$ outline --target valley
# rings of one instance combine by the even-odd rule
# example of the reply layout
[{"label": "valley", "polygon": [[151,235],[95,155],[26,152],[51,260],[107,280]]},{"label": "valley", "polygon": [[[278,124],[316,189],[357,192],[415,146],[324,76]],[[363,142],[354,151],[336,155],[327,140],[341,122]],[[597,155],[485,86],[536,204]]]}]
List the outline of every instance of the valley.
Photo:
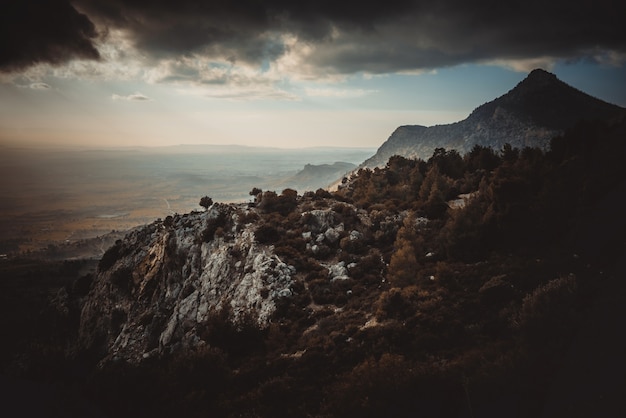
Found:
[{"label": "valley", "polygon": [[[61,246],[95,238],[117,231],[123,231],[173,214],[201,210],[198,204],[200,197],[207,195],[220,202],[244,202],[250,200],[249,192],[253,187],[281,191],[286,188],[324,187],[337,178],[372,154],[373,149],[313,149],[295,150],[264,148],[205,146],[179,146],[179,147],[100,150],[94,149],[39,150],[12,148],[5,148],[0,156],[0,253],[36,251],[51,245]],[[344,165],[328,169],[320,176],[295,177],[308,164],[332,164],[337,161],[345,161]]]}]

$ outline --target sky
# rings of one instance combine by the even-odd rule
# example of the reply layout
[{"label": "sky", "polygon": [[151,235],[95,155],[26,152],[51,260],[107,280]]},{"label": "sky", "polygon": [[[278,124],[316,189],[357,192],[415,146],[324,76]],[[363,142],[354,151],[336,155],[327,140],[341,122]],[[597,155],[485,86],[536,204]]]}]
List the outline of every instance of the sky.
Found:
[{"label": "sky", "polygon": [[463,120],[474,108],[509,91],[535,67],[550,71],[567,83],[598,98],[626,108],[626,4],[623,0],[506,2],[491,0],[390,0],[382,1],[344,0],[225,0],[203,1],[181,0],[5,0],[0,18],[0,145],[46,146],[67,145],[106,147],[190,144],[230,144],[297,148],[314,146],[379,147],[399,125],[416,124],[428,126]]}]

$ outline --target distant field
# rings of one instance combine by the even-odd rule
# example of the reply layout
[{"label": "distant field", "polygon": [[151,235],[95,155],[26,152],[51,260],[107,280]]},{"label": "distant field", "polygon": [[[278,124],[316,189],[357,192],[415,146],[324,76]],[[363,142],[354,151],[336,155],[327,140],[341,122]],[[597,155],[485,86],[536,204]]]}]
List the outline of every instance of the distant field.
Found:
[{"label": "distant field", "polygon": [[294,187],[285,182],[307,164],[332,164],[338,160],[358,164],[373,154],[374,149],[324,149],[287,150],[237,147],[181,146],[164,148],[145,148],[110,150],[65,150],[1,149],[0,160],[0,254],[44,248],[51,244],[72,243],[131,228],[174,213],[185,213],[198,208],[199,197],[207,195],[220,202],[236,202],[249,200],[248,192],[254,187],[279,190],[286,187]]}]

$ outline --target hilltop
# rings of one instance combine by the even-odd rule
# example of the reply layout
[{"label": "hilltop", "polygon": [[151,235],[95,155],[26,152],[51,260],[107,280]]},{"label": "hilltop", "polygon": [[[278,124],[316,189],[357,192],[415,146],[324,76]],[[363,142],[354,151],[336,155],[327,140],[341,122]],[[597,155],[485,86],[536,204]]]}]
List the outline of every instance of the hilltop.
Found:
[{"label": "hilltop", "polygon": [[595,120],[601,118],[612,118],[624,112],[623,108],[592,97],[561,81],[555,75],[540,69],[535,69],[523,80],[506,94],[476,108],[465,120],[451,124],[428,127],[416,125],[399,126],[377,151],[375,155],[365,161],[362,167],[383,167],[391,156],[398,155],[408,158],[428,159],[436,148],[454,149],[462,154],[470,151],[476,145],[489,147],[499,151],[505,144],[509,144],[515,148],[536,147],[546,150],[552,138],[563,134],[566,129],[571,128],[580,120]]}]

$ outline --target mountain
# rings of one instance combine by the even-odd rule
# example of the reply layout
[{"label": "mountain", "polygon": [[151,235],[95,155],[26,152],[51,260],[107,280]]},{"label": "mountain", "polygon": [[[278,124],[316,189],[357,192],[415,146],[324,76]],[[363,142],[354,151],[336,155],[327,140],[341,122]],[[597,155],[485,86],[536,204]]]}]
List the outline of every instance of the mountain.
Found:
[{"label": "mountain", "polygon": [[465,120],[451,124],[428,127],[416,125],[399,126],[374,155],[363,163],[363,167],[383,167],[391,156],[400,155],[409,158],[428,159],[436,148],[456,149],[462,154],[468,152],[476,145],[485,146],[499,151],[507,142],[516,148],[532,147],[547,148],[551,139],[559,135],[582,119],[592,120],[612,117],[624,111],[623,108],[592,97],[561,81],[555,75],[540,69],[535,69],[514,88],[504,95],[475,109]]},{"label": "mountain", "polygon": [[[77,353],[77,370],[92,365],[87,391],[110,416],[205,416],[326,416],[463,416],[500,417],[521,405],[530,405],[524,416],[541,416],[541,406],[579,325],[583,323],[598,288],[621,283],[611,267],[624,253],[624,219],[615,203],[626,191],[625,117],[605,124],[584,123],[555,140],[551,152],[532,151],[496,156],[491,171],[464,159],[454,181],[435,159],[423,163],[398,157],[381,170],[364,170],[346,187],[333,194],[320,190],[299,195],[292,191],[258,193],[253,204],[214,204],[205,211],[172,216],[134,230],[105,253],[93,275],[61,290],[54,299],[56,316],[71,319],[72,353]],[[603,336],[620,335],[621,315],[606,315],[596,320],[607,329]],[[466,205],[449,209],[445,200],[464,192]],[[583,375],[573,361],[572,376]],[[590,343],[601,356],[602,345]],[[20,352],[19,364],[30,357]]]},{"label": "mountain", "polygon": [[197,347],[202,340],[203,325],[220,310],[233,321],[250,320],[260,327],[265,327],[276,309],[276,299],[292,296],[291,288],[295,269],[281,261],[270,248],[255,241],[250,224],[239,222],[251,211],[245,204],[237,205],[213,204],[208,211],[175,216],[134,230],[123,240],[119,241],[105,253],[98,267],[98,278],[81,312],[80,344],[87,349],[96,346],[106,354],[104,361],[120,358],[137,363],[162,354],[173,347],[177,349]]},{"label": "mountain", "polygon": [[288,187],[303,191],[314,191],[321,187],[323,188],[328,186],[339,178],[343,177],[344,175],[357,167],[355,164],[344,162],[336,162],[332,164],[321,164],[317,165],[311,164],[306,164],[303,169],[298,172],[293,176],[286,179],[282,182],[283,187]]},{"label": "mountain", "polygon": [[[51,263],[10,257],[0,260],[0,325],[7,337],[0,347],[0,389],[14,388],[19,380],[42,381],[75,392],[112,417],[210,416],[215,417],[301,417],[460,416],[502,417],[523,407],[518,416],[564,416],[581,406],[590,417],[597,406],[623,405],[621,391],[614,391],[617,376],[624,376],[622,345],[613,337],[622,336],[626,221],[618,203],[626,191],[626,113],[610,120],[582,122],[552,141],[550,152],[533,149],[500,153],[483,150],[490,158],[461,158],[455,153],[440,153],[426,162],[396,156],[381,170],[361,170],[334,194],[321,189],[299,195],[293,190],[259,192],[250,204],[215,203],[203,211],[172,215],[131,231],[106,251],[96,266],[77,260]],[[547,393],[568,393],[563,410],[542,415]],[[73,406],[62,392],[46,410]],[[582,339],[581,345],[592,350],[584,359],[570,347]],[[590,380],[585,366],[612,373]],[[26,387],[21,404],[42,396]],[[587,390],[561,390],[579,382],[587,384]],[[583,326],[599,331],[595,335],[577,332]],[[555,384],[555,373],[564,372],[565,383]],[[590,389],[607,395],[589,400]],[[463,197],[463,205],[448,205],[456,197]],[[528,118],[545,115],[528,108]],[[74,412],[62,416],[91,416],[95,414]],[[607,309],[590,315],[594,306]]]}]

